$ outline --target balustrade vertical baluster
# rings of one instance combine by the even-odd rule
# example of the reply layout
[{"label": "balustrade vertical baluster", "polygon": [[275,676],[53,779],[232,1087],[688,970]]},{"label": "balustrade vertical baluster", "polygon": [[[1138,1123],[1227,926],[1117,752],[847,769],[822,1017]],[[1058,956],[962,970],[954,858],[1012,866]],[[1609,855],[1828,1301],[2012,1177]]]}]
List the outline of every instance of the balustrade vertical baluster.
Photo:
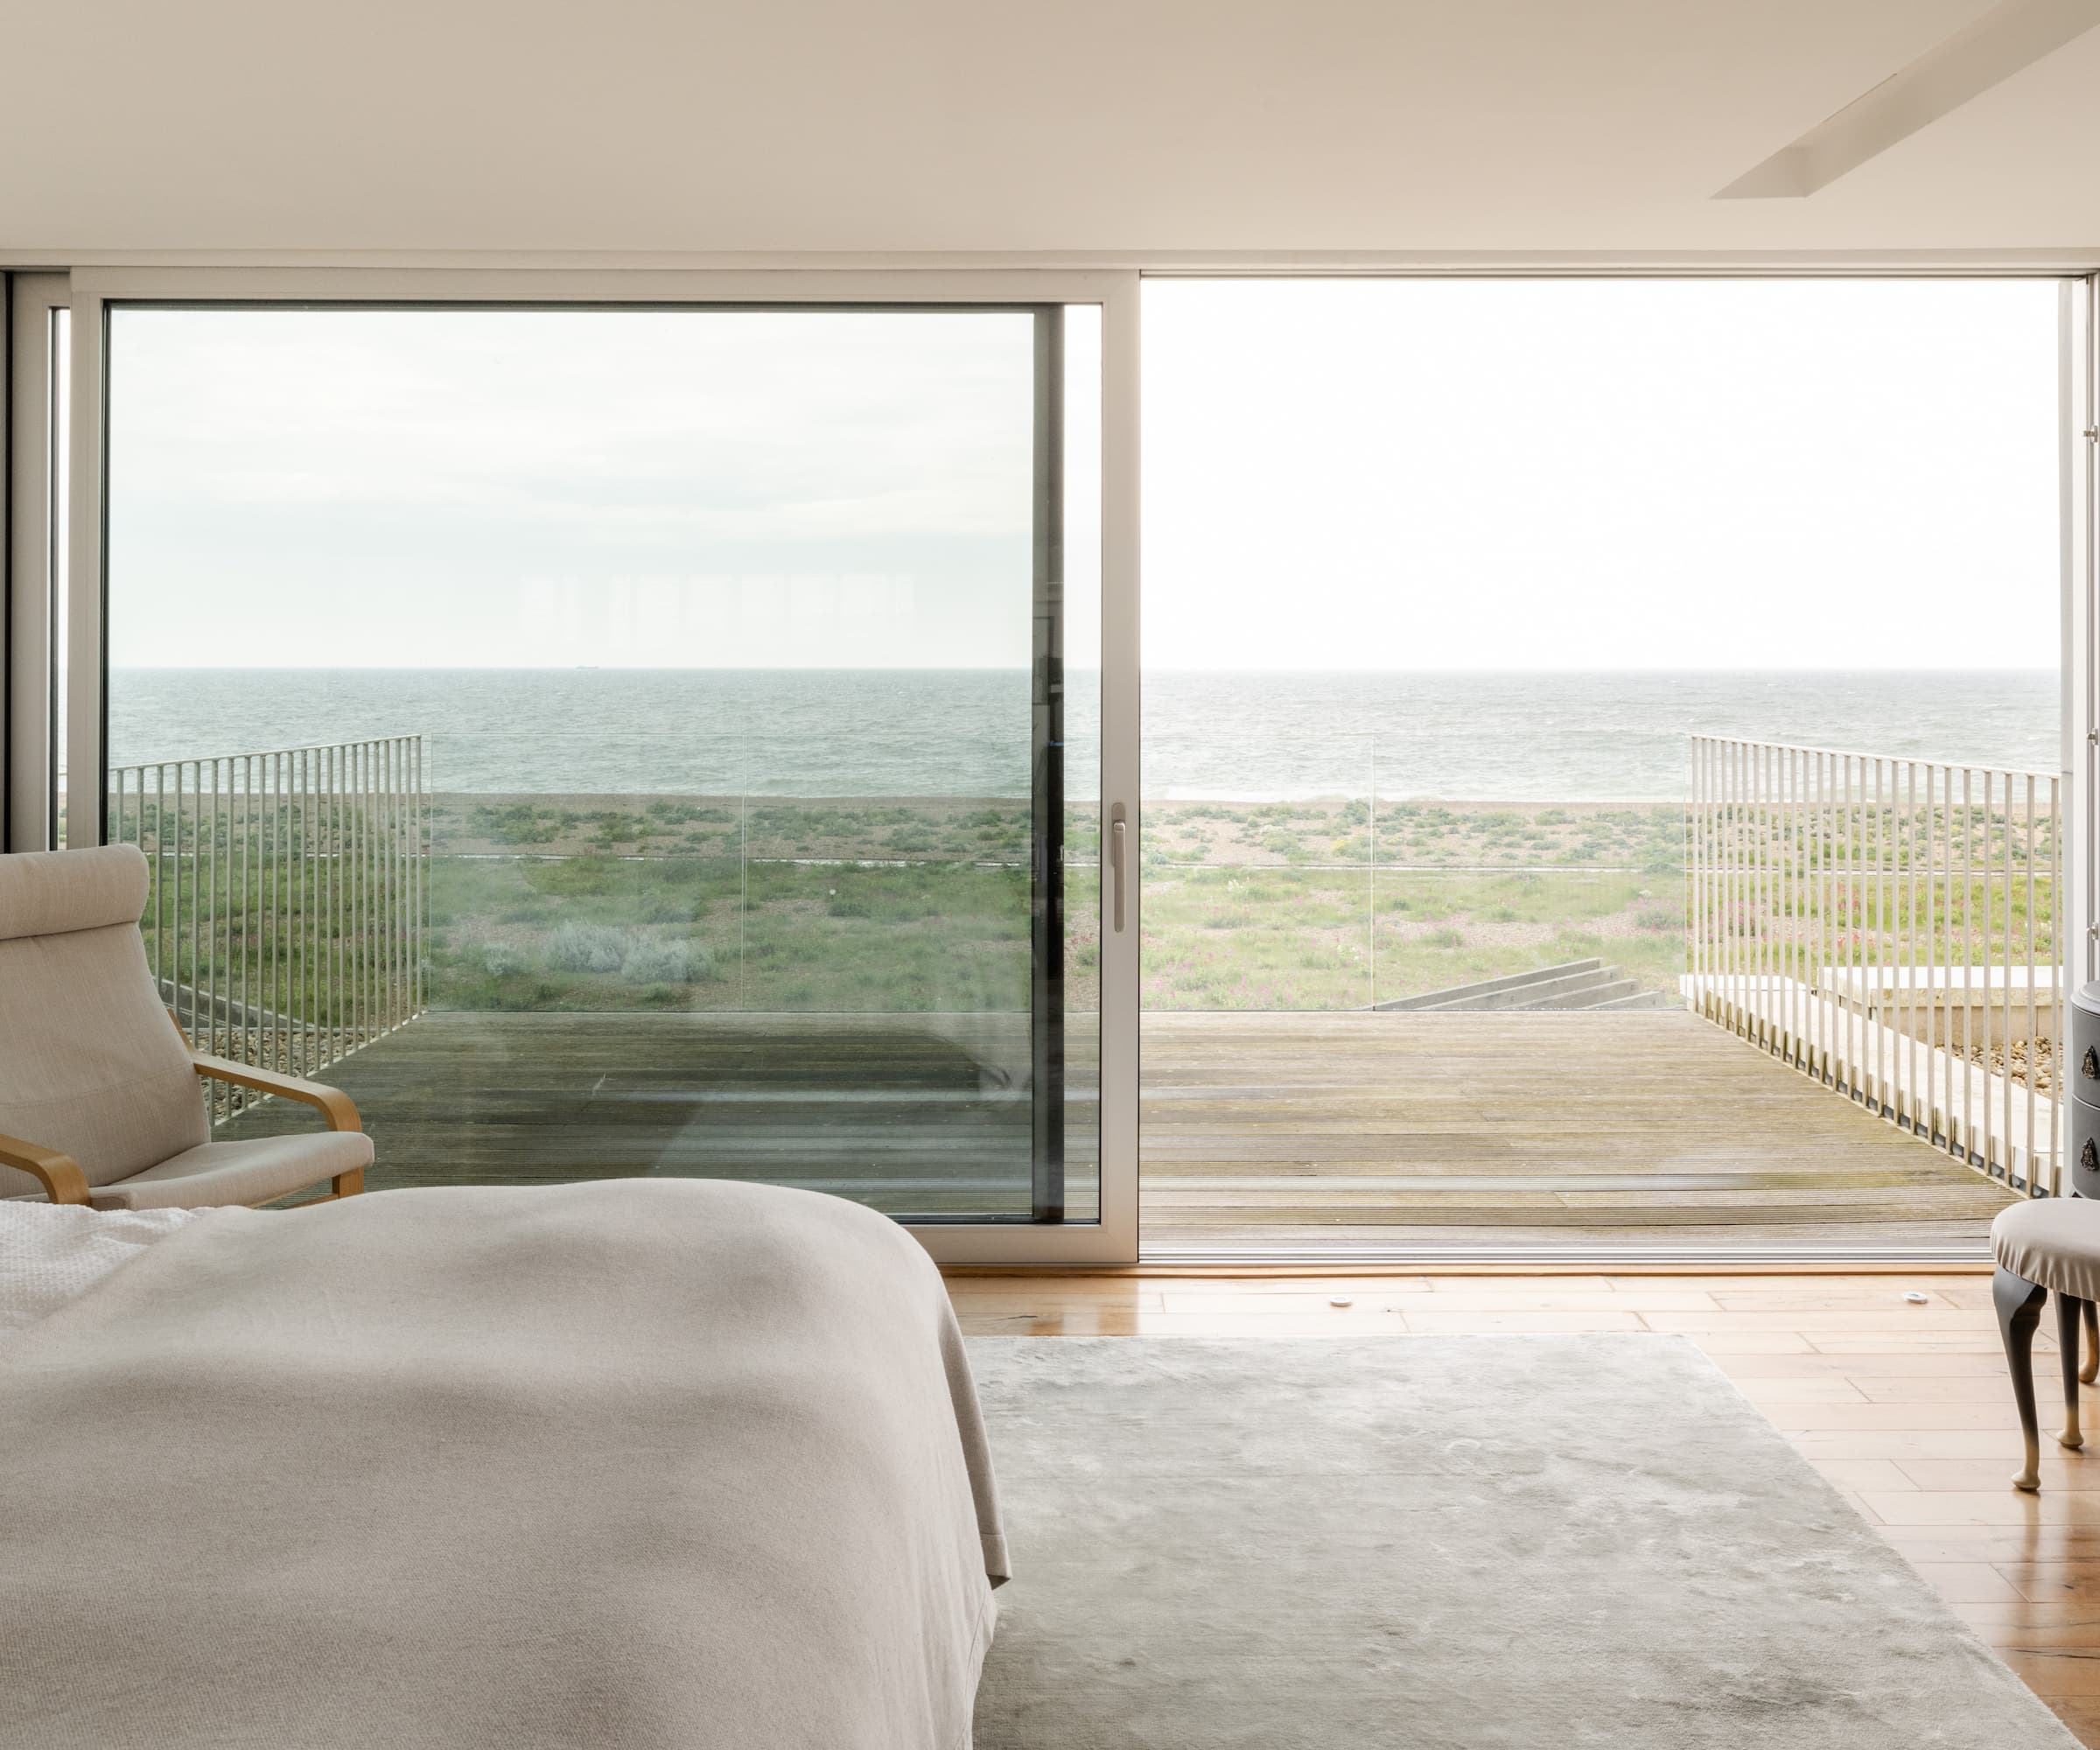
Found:
[{"label": "balustrade vertical baluster", "polygon": [[252,888],[254,867],[250,853],[250,839],[254,821],[253,792],[254,762],[252,754],[242,756],[240,795],[240,899],[238,924],[241,945],[239,966],[242,1048],[243,1061],[257,1063],[259,1046],[249,964],[254,950],[252,923],[256,914]]},{"label": "balustrade vertical baluster", "polygon": [[1755,1035],[1751,906],[1751,881],[1747,830],[1750,789],[1749,772],[1750,756],[1746,745],[1739,742],[1734,745],[1732,764],[1729,844],[1734,897],[1732,906],[1732,936],[1735,950],[1732,995],[1737,1006],[1738,1032],[1753,1040]]},{"label": "balustrade vertical baluster", "polygon": [[1703,950],[1704,931],[1701,897],[1703,849],[1701,818],[1703,808],[1703,738],[1695,735],[1689,738],[1686,794],[1684,829],[1685,866],[1684,886],[1687,928],[1687,970],[1690,977],[1690,990],[1703,1007]]},{"label": "balustrade vertical baluster", "polygon": [[2004,811],[2003,849],[2004,886],[2003,975],[2000,985],[2004,1012],[2000,1028],[2005,1067],[1999,1087],[2000,1127],[1999,1148],[2008,1186],[2016,1184],[2012,1158],[2012,1054],[2014,1011],[2011,979],[2014,940],[2013,915],[2014,886],[2012,862],[2014,817],[2012,774],[2004,774]]},{"label": "balustrade vertical baluster", "polygon": [[1718,908],[1717,927],[1718,1018],[1732,1031],[1740,1031],[1739,994],[1734,986],[1736,944],[1732,833],[1733,745],[1723,740],[1716,748],[1714,841]]},{"label": "balustrade vertical baluster", "polygon": [[1841,755],[1838,865],[1844,878],[1837,889],[1842,906],[1837,916],[1842,931],[1837,944],[1842,959],[1842,970],[1835,975],[1835,987],[1840,1001],[1843,1034],[1841,1082],[1849,1096],[1860,1097],[1855,1035],[1857,1015],[1857,991],[1852,980],[1855,946],[1856,877],[1853,852],[1855,819],[1852,802],[1852,756]]},{"label": "balustrade vertical baluster", "polygon": [[1829,864],[1829,825],[1827,759],[1821,751],[1811,751],[1807,758],[1809,794],[1808,845],[1804,885],[1806,913],[1804,921],[1805,999],[1810,1018],[1810,1072],[1820,1081],[1828,1081],[1830,1062],[1830,1012],[1824,991],[1823,970],[1827,960],[1827,910],[1825,891]]},{"label": "balustrade vertical baluster", "polygon": [[342,803],[344,757],[341,747],[328,749],[324,759],[323,784],[329,822],[328,864],[330,878],[330,1029],[323,1046],[323,1061],[332,1063],[341,1054],[348,1008],[345,998],[347,966],[346,887],[347,884],[346,827]]},{"label": "balustrade vertical baluster", "polygon": [[1809,859],[1810,760],[1806,750],[1796,750],[1794,758],[1796,802],[1793,838],[1794,871],[1789,929],[1796,1025],[1795,1064],[1806,1072],[1810,1060],[1810,1028],[1811,1018],[1808,978]]},{"label": "balustrade vertical baluster", "polygon": [[1773,1020],[1773,803],[1775,786],[1773,782],[1773,749],[1759,747],[1752,761],[1752,780],[1755,786],[1755,810],[1752,818],[1752,855],[1758,892],[1758,937],[1754,944],[1758,967],[1758,1034],[1765,1050],[1774,1050],[1779,1043]]},{"label": "balustrade vertical baluster", "polygon": [[1917,763],[1907,762],[1902,786],[1902,823],[1898,840],[1898,889],[1900,895],[1901,947],[1900,952],[1906,980],[1906,1025],[1904,1040],[1899,1043],[1900,1116],[1914,1132],[1917,1128],[1919,1056],[1917,1047],[1918,1004],[1916,838]]},{"label": "balustrade vertical baluster", "polygon": [[188,988],[189,1007],[189,1030],[193,1042],[198,1033],[198,1006],[201,971],[198,940],[202,914],[200,900],[203,852],[198,844],[201,830],[201,797],[203,787],[201,762],[193,762],[194,778],[188,793],[191,845],[189,874],[191,908],[187,931],[191,963]]},{"label": "balustrade vertical baluster", "polygon": [[1901,798],[1894,760],[1877,760],[1877,986],[1886,993],[1882,1001],[1882,1025],[1875,1034],[1881,1062],[1882,1115],[1900,1124],[1901,1106],[1900,919],[1898,902],[1900,884],[1898,816]]},{"label": "balustrade vertical baluster", "polygon": [[1994,956],[1992,943],[1994,920],[1992,853],[1995,773],[1987,768],[1983,772],[1984,789],[1981,853],[1982,862],[1982,992],[1981,1089],[1984,1161],[1995,1176],[2002,1165],[1995,1147],[1995,1120],[1991,1096]]},{"label": "balustrade vertical baluster", "polygon": [[2042,1188],[2037,1160],[2038,1117],[2036,1102],[2039,1051],[2036,991],[2034,850],[2035,847],[2035,780],[2032,774],[2026,775],[2023,844],[2026,910],[2024,931],[2027,1006],[2026,1065],[2025,1164],[2028,1194],[2034,1196]]},{"label": "balustrade vertical baluster", "polygon": [[169,983],[164,973],[167,928],[166,859],[167,837],[166,791],[166,768],[164,763],[156,766],[155,835],[152,894],[155,925],[153,964],[157,988],[166,998]]},{"label": "balustrade vertical baluster", "polygon": [[355,1049],[366,1040],[369,1032],[368,949],[369,871],[368,863],[367,743],[351,746],[346,788],[351,832],[352,962],[349,983],[354,1018],[349,1037],[349,1049]]},{"label": "balustrade vertical baluster", "polygon": [[1734,1032],[1738,1028],[1737,995],[1732,984],[1735,947],[1731,846],[1731,776],[1733,754],[1732,742],[1718,742],[1715,749],[1714,844],[1716,924],[1717,1019]]},{"label": "balustrade vertical baluster", "polygon": [[1757,868],[1754,825],[1757,791],[1755,774],[1756,752],[1752,744],[1740,743],[1739,747],[1734,833],[1739,870],[1739,898],[1738,918],[1740,959],[1739,994],[1744,1036],[1754,1044],[1760,1042],[1757,1004]]},{"label": "balustrade vertical baluster", "polygon": [[1928,822],[1931,872],[1928,900],[1933,977],[1942,992],[1942,1051],[1934,1066],[1937,1080],[1932,1102],[1935,1142],[1939,1147],[1952,1148],[1954,1093],[1952,1082],[1956,985],[1953,972],[1951,927],[1953,873],[1951,827],[1955,775],[1950,766],[1933,766],[1934,805]]},{"label": "balustrade vertical baluster", "polygon": [[1976,1010],[1976,770],[1965,766],[1962,771],[1962,1157],[1971,1166],[1981,1166],[1976,1157],[1976,1081],[1970,1072],[1970,1050],[1976,1043],[1976,1030],[1981,1018]]},{"label": "balustrade vertical baluster", "polygon": [[430,830],[427,813],[425,744],[420,736],[413,742],[413,833],[415,897],[413,909],[414,931],[412,1003],[419,1013],[428,1000],[425,963],[430,884],[429,850],[424,836]]},{"label": "balustrade vertical baluster", "polygon": [[2052,1194],[2065,1194],[2068,1176],[2063,1158],[2065,1102],[2070,1096],[2068,1078],[2076,1072],[2070,1060],[2070,1040],[2066,1029],[2069,947],[2063,932],[2062,861],[2063,823],[2060,778],[2048,778],[2050,962],[2056,970],[2052,981],[2051,1014],[2053,1067],[2051,1096],[2048,1103],[2049,1188]]},{"label": "balustrade vertical baluster", "polygon": [[302,806],[302,940],[301,998],[303,1010],[298,1043],[304,1074],[311,1074],[316,1065],[318,1041],[316,1028],[323,1020],[320,997],[323,962],[319,934],[325,916],[322,899],[318,811],[318,750],[302,750],[299,760]]}]

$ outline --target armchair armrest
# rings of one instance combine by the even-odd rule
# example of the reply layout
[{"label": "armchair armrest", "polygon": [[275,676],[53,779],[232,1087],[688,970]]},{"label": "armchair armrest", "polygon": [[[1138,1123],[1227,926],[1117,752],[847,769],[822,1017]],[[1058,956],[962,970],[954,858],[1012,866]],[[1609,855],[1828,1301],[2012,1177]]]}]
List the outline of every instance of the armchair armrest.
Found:
[{"label": "armchair armrest", "polygon": [[220,1081],[276,1096],[313,1107],[325,1115],[330,1130],[361,1132],[361,1122],[354,1101],[341,1090],[272,1070],[244,1065],[214,1056],[192,1052],[193,1068],[200,1078]]},{"label": "armchair armrest", "polygon": [[26,1172],[42,1182],[52,1203],[85,1205],[90,1204],[90,1192],[82,1169],[70,1156],[17,1138],[0,1134],[0,1164]]}]

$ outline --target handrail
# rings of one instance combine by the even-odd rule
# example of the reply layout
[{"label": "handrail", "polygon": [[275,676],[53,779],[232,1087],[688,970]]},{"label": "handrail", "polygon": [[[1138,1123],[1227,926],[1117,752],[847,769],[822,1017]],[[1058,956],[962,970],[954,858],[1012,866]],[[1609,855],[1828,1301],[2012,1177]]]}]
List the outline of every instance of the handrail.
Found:
[{"label": "handrail", "polygon": [[1932,764],[1943,770],[1979,772],[1988,768],[2002,775],[2024,778],[2031,776],[2042,782],[2056,774],[2024,768],[1965,766],[1958,762],[1930,761],[1921,756],[1877,752],[1855,749],[1839,749],[1817,744],[1778,741],[1696,732],[1690,738],[1695,745],[1722,746],[1740,748],[1776,750],[1792,753],[1820,754],[1837,759],[1882,762],[1888,765]]}]

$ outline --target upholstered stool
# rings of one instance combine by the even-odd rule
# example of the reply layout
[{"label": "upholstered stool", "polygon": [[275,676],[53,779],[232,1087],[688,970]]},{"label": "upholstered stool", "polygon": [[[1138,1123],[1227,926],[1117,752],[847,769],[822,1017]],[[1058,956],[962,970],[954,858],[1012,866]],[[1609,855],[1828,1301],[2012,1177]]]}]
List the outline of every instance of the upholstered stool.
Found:
[{"label": "upholstered stool", "polygon": [[[2024,1467],[2012,1480],[2016,1488],[2038,1489],[2039,1436],[2032,1362],[2033,1341],[2043,1298],[2053,1291],[2056,1296],[2065,1400],[2065,1422],[2057,1439],[2068,1449],[2082,1446],[2078,1389],[2081,1382],[2092,1382],[2100,1369],[2100,1200],[2057,1197],[2020,1202],[2003,1210],[1992,1223],[1992,1237],[1996,1264],[1993,1292],[2025,1441]],[[2091,1358],[2080,1371],[2081,1324],[2088,1334]]]}]

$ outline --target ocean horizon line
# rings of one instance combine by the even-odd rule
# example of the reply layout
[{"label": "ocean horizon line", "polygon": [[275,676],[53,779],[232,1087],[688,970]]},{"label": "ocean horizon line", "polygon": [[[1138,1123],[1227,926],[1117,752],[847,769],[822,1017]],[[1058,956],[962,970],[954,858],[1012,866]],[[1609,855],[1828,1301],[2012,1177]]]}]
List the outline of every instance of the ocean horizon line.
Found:
[{"label": "ocean horizon line", "polygon": [[[1287,801],[1369,794],[1424,801],[1673,802],[1686,793],[1692,733],[2044,774],[2062,767],[2059,680],[2052,670],[1445,670],[1151,671],[1139,723],[1144,794],[1191,802]],[[1027,669],[486,668],[113,669],[108,695],[109,756],[116,766],[418,734],[425,738],[432,785],[480,793],[966,796],[1026,794],[1031,784],[1033,724]],[[1098,786],[1098,670],[1068,673],[1067,767],[1074,794]]]}]

